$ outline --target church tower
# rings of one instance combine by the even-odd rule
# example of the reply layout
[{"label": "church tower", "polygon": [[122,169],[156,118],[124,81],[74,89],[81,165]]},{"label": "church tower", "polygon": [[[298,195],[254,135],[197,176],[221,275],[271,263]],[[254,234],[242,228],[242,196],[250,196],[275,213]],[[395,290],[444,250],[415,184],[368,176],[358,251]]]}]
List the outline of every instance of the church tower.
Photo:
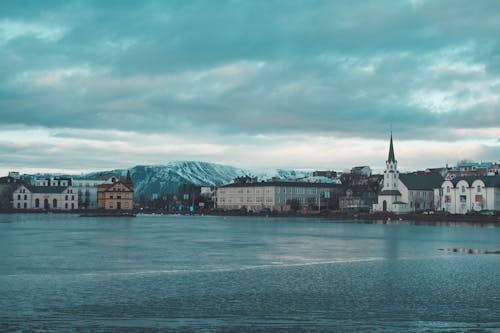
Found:
[{"label": "church tower", "polygon": [[384,183],[383,190],[388,191],[397,190],[398,188],[399,173],[397,169],[397,162],[395,158],[394,150],[393,146],[392,131],[391,133],[390,140],[390,144],[388,158],[386,162],[386,169],[384,173]]}]

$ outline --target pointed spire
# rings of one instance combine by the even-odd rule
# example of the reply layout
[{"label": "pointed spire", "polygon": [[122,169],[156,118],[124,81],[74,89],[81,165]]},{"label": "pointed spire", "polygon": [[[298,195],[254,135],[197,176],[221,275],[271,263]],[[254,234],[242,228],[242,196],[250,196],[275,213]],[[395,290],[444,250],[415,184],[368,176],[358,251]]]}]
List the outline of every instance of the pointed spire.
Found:
[{"label": "pointed spire", "polygon": [[394,154],[393,142],[392,135],[392,130],[391,132],[390,141],[390,145],[388,158],[388,162],[396,162]]}]

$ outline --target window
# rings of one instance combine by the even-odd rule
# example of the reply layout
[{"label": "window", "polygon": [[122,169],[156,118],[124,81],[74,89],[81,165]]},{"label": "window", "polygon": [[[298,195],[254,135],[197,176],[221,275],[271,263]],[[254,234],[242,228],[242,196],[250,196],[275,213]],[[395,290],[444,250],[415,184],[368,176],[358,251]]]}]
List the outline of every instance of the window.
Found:
[{"label": "window", "polygon": [[447,186],[446,191],[448,193],[450,193],[450,188],[451,187]]},{"label": "window", "polygon": [[466,201],[466,196],[464,195],[460,195],[460,203],[465,203]]},{"label": "window", "polygon": [[477,187],[477,192],[480,193],[481,193],[481,187],[479,184]]},{"label": "window", "polygon": [[465,193],[465,186],[462,186],[461,188],[461,192],[464,193]]},{"label": "window", "polygon": [[74,195],[72,195],[71,198],[71,200],[74,200]]},{"label": "window", "polygon": [[65,203],[65,208],[68,209],[68,203]]},{"label": "window", "polygon": [[21,200],[21,195],[19,193],[18,197],[18,200]]},{"label": "window", "polygon": [[27,207],[27,203],[25,201],[24,206],[25,210]]},{"label": "window", "polygon": [[57,208],[57,199],[53,199],[53,208]]},{"label": "window", "polygon": [[25,193],[24,197],[24,200],[27,200],[27,195]]},{"label": "window", "polygon": [[129,206],[128,202],[125,202],[124,206],[127,210],[129,207]]},{"label": "window", "polygon": [[65,198],[65,200],[68,200],[68,195],[66,195]]},{"label": "window", "polygon": [[113,204],[111,201],[109,204],[109,208],[113,208]]},{"label": "window", "polygon": [[74,203],[71,203],[71,209],[74,209],[75,206]]},{"label": "window", "polygon": [[126,199],[130,198],[129,197],[128,193],[126,193],[125,196]]},{"label": "window", "polygon": [[35,199],[35,207],[38,208],[40,207],[40,201],[37,197],[37,199]]},{"label": "window", "polygon": [[19,208],[21,208],[21,204],[19,203],[17,203],[17,208],[21,209]]}]

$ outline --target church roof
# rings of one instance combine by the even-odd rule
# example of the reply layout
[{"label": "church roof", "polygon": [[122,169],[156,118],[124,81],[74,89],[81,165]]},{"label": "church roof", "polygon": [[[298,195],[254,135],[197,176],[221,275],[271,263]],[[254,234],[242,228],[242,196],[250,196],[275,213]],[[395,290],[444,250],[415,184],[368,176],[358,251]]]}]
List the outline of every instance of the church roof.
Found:
[{"label": "church roof", "polygon": [[443,181],[443,179],[440,175],[434,174],[399,174],[399,178],[403,183],[409,190],[427,190],[429,191],[435,188],[440,188]]},{"label": "church roof", "polygon": [[401,195],[401,193],[397,190],[384,190],[380,192],[380,195],[393,195],[391,196],[397,195]]},{"label": "church roof", "polygon": [[392,134],[391,132],[390,141],[390,145],[388,158],[388,162],[396,162],[394,152],[393,143]]}]

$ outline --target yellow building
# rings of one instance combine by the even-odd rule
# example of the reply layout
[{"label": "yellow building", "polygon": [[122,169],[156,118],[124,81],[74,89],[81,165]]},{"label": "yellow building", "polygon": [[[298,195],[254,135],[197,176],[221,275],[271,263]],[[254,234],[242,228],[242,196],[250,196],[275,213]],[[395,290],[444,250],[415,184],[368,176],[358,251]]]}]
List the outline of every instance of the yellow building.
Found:
[{"label": "yellow building", "polygon": [[133,184],[130,182],[126,182],[119,180],[111,184],[102,184],[98,186],[97,198],[98,204],[98,209],[113,210],[133,210]]}]

